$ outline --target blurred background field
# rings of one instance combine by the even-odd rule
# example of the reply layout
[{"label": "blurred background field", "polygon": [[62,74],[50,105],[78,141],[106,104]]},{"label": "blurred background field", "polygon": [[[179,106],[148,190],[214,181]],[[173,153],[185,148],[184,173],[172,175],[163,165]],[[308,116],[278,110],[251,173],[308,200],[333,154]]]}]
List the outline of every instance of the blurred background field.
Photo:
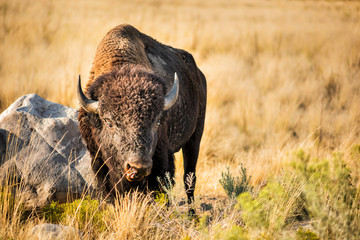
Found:
[{"label": "blurred background field", "polygon": [[[193,54],[198,65],[208,79],[208,103],[206,124],[198,166],[197,194],[210,193],[223,194],[218,182],[221,172],[229,165],[234,172],[239,170],[240,162],[245,165],[255,185],[265,183],[268,175],[279,173],[292,151],[303,147],[319,158],[327,156],[334,151],[341,151],[348,154],[353,146],[360,143],[360,3],[349,1],[224,1],[218,0],[172,1],[168,0],[126,1],[105,0],[101,1],[0,0],[0,109],[4,111],[16,98],[29,93],[37,93],[45,99],[77,108],[75,90],[78,73],[84,78],[88,78],[97,45],[109,29],[121,23],[128,23],[163,43],[186,50]],[[346,155],[345,160],[353,170],[355,181],[360,175],[359,162]],[[177,179],[181,178],[181,155],[177,157]]]},{"label": "blurred background field", "polygon": [[[103,212],[96,201],[85,199],[85,215],[90,204],[101,225],[92,226],[93,220],[85,218],[85,228],[75,214],[62,215],[61,223],[82,229],[87,239],[237,239],[230,236],[246,236],[250,239],[270,239],[274,236],[281,239],[315,239],[356,239],[360,222],[359,200],[360,168],[360,1],[216,0],[101,0],[56,0],[0,0],[0,112],[5,109],[20,96],[34,92],[47,100],[78,108],[75,90],[78,75],[88,78],[97,45],[108,30],[119,24],[128,23],[161,42],[190,52],[208,80],[208,101],[205,128],[197,170],[196,200],[210,196],[220,200],[226,198],[226,193],[219,182],[225,171],[236,176],[244,169],[251,178],[249,183],[253,188],[252,197],[239,195],[237,206],[215,202],[211,216],[201,216],[199,222],[187,221],[176,208],[148,208],[150,199],[127,198]],[[34,217],[25,226],[20,203],[14,208],[14,200],[3,185],[0,196],[0,205],[0,239],[27,239],[32,226],[47,219]],[[176,178],[175,196],[182,198],[184,194],[182,179],[182,157],[180,152],[176,157]],[[316,233],[300,228],[293,232],[299,222],[306,221]],[[65,212],[76,208],[76,204],[62,207]],[[58,211],[54,202],[53,211]]]},{"label": "blurred background field", "polygon": [[[226,195],[218,182],[227,166],[233,174],[239,173],[241,163],[245,166],[254,186],[264,186],[270,177],[280,175],[297,149],[303,149],[316,159],[329,159],[334,152],[341,152],[343,160],[351,170],[352,183],[359,187],[360,164],[360,1],[341,1],[221,0],[147,0],[143,1],[131,0],[76,1],[64,0],[0,0],[0,109],[4,110],[16,99],[24,94],[35,93],[48,100],[78,108],[75,91],[77,77],[88,78],[97,45],[108,30],[119,24],[128,23],[161,42],[191,52],[208,81],[208,100],[206,122],[198,166],[196,195]],[[182,192],[182,171],[181,154],[177,154],[177,183]]]}]

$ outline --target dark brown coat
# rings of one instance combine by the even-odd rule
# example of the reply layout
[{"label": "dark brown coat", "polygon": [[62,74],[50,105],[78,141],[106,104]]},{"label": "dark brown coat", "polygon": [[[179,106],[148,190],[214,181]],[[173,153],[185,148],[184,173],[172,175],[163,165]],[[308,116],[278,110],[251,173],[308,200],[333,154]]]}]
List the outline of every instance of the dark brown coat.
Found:
[{"label": "dark brown coat", "polygon": [[[88,83],[85,91],[88,98],[98,102],[97,112],[89,112],[80,107],[78,119],[82,136],[93,159],[93,169],[97,176],[99,183],[106,194],[112,193],[115,188],[121,192],[135,188],[155,190],[159,188],[158,178],[164,178],[167,171],[173,179],[175,170],[173,154],[182,148],[184,160],[184,179],[193,172],[193,180],[191,184],[185,183],[188,200],[192,201],[195,184],[195,170],[198,157],[200,141],[203,133],[206,103],[206,79],[202,73],[197,67],[192,55],[185,51],[167,46],[160,43],[129,25],[119,25],[108,32],[98,47]],[[140,162],[150,167],[150,174],[143,174],[143,178],[133,180],[126,175],[129,171],[127,162]],[[175,71],[179,78],[179,95],[174,105],[164,112],[164,98],[173,86]]]}]

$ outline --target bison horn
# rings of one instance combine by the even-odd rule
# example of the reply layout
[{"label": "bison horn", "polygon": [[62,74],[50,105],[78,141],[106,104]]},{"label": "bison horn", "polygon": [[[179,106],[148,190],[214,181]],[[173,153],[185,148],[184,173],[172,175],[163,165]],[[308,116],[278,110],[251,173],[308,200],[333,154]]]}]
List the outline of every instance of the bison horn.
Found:
[{"label": "bison horn", "polygon": [[98,109],[98,101],[92,100],[87,98],[83,92],[82,90],[81,83],[81,79],[79,74],[79,78],[77,90],[77,96],[79,101],[82,108],[88,112],[92,112],[96,113]]},{"label": "bison horn", "polygon": [[174,82],[172,88],[167,94],[165,97],[164,111],[168,110],[169,109],[174,105],[177,100],[179,92],[179,81],[176,71],[174,77]]}]

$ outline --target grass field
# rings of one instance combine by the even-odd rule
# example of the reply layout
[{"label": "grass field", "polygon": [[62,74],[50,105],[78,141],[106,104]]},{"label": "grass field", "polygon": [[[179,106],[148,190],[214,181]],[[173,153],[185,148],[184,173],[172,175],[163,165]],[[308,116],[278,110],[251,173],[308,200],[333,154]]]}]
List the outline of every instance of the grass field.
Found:
[{"label": "grass field", "polygon": [[[84,80],[88,78],[97,45],[108,30],[121,23],[128,23],[161,42],[191,52],[208,81],[208,100],[206,122],[198,166],[196,198],[210,196],[223,199],[226,195],[219,181],[228,166],[232,175],[239,175],[243,163],[255,189],[250,200],[241,194],[235,205],[216,203],[220,206],[207,217],[201,215],[199,222],[184,219],[179,209],[147,209],[145,202],[152,200],[128,198],[109,210],[111,217],[104,216],[104,230],[81,226],[79,222],[61,220],[69,225],[84,229],[86,238],[115,239],[125,238],[132,239],[244,239],[317,239],[356,239],[360,225],[359,199],[360,167],[360,2],[351,1],[209,0],[182,1],[174,0],[121,1],[109,0],[98,1],[0,0],[0,109],[5,110],[16,98],[29,93],[36,93],[48,100],[77,108],[75,89],[78,73]],[[24,222],[19,215],[9,222],[9,208],[3,207],[0,213],[0,239],[25,239],[32,225],[46,220],[39,217]],[[183,195],[181,154],[177,154],[175,197],[178,201]],[[311,230],[299,228],[296,224],[295,215],[311,223]],[[344,193],[351,202],[336,204],[341,189],[349,190]],[[279,199],[273,196],[261,198],[267,191],[281,193]],[[255,208],[254,201],[266,202],[264,209]],[[127,221],[134,226],[134,230],[121,230]],[[306,205],[308,214],[298,212],[302,204]],[[109,219],[116,219],[113,226],[106,225]],[[145,226],[155,225],[160,227],[156,231]],[[283,220],[273,219],[284,213]],[[344,225],[337,225],[335,220],[344,221]],[[351,186],[344,180],[351,176]],[[257,211],[267,214],[255,217]],[[313,196],[320,191],[323,198]],[[253,218],[245,217],[254,212]],[[260,219],[257,223],[248,219]],[[300,196],[307,199],[304,204]],[[140,218],[136,211],[142,211]]]}]

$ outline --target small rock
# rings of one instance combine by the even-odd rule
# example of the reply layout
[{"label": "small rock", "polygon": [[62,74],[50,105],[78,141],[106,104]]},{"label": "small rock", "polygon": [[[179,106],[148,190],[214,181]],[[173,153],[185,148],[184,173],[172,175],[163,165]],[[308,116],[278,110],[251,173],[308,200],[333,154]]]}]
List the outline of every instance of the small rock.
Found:
[{"label": "small rock", "polygon": [[213,208],[211,204],[203,203],[201,203],[200,206],[201,211],[207,211],[212,209]]},{"label": "small rock", "polygon": [[62,225],[45,223],[44,224],[36,225],[32,230],[32,234],[40,240],[58,240],[71,239],[69,238],[76,239],[83,239],[82,237],[82,233],[74,228],[72,227]]}]

